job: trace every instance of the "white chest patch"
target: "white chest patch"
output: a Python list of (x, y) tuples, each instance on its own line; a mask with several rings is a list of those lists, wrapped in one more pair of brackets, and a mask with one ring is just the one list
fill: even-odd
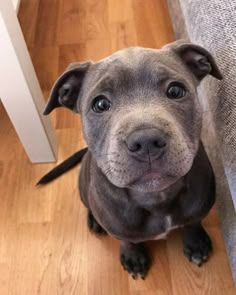
[(173, 225), (171, 216), (169, 215), (168, 214), (165, 218), (165, 222), (164, 220), (165, 226), (165, 230), (166, 230), (165, 232), (160, 234), (155, 237), (154, 236), (154, 240), (165, 239), (167, 237), (168, 233), (177, 228), (182, 227), (179, 225)]

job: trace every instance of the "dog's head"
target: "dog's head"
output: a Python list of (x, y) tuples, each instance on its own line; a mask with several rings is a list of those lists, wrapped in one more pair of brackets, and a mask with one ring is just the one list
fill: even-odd
[(208, 74), (222, 80), (221, 74), (212, 56), (204, 49), (197, 45), (175, 42), (159, 50), (136, 47), (124, 49), (96, 63), (88, 62), (71, 65), (63, 75), (58, 79), (53, 88), (47, 105), (44, 114), (49, 114), (55, 107), (64, 106), (81, 114), (84, 134), (88, 147), (101, 170), (106, 175), (110, 182), (119, 187), (126, 187), (141, 191), (161, 191), (176, 181), (190, 170), (198, 149), (202, 118), (202, 111), (197, 94), (197, 87), (203, 78)]

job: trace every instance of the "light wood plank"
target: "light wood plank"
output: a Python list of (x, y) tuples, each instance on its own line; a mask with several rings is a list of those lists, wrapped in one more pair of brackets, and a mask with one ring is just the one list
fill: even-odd
[(25, 39), (28, 47), (30, 46), (34, 46), (35, 44), (35, 32), (37, 24), (38, 11), (39, 5), (39, 1), (37, 0), (21, 0), (21, 8), (19, 11), (18, 16)]

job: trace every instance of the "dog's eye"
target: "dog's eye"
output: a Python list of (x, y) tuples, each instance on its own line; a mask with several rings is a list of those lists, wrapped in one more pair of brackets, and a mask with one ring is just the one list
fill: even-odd
[(110, 110), (111, 104), (111, 102), (104, 96), (103, 95), (96, 97), (93, 101), (92, 108), (94, 112), (99, 113), (100, 113)]
[(168, 98), (173, 99), (178, 99), (184, 97), (186, 93), (186, 89), (185, 88), (181, 83), (177, 82), (173, 82), (169, 84), (166, 94)]

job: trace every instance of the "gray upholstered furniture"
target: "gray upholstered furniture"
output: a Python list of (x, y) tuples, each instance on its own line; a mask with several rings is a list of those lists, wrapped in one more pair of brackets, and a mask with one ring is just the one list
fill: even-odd
[(205, 109), (203, 129), (202, 137), (213, 165), (217, 180), (217, 204), (219, 211), (223, 234), (226, 244), (227, 249), (234, 278), (236, 281), (236, 215), (235, 211), (236, 205), (236, 0), (168, 0), (169, 9), (176, 37), (176, 39), (189, 39), (193, 42), (203, 46), (213, 54), (224, 77), (223, 81), (219, 82), (212, 78), (206, 78), (199, 88), (199, 94)]

